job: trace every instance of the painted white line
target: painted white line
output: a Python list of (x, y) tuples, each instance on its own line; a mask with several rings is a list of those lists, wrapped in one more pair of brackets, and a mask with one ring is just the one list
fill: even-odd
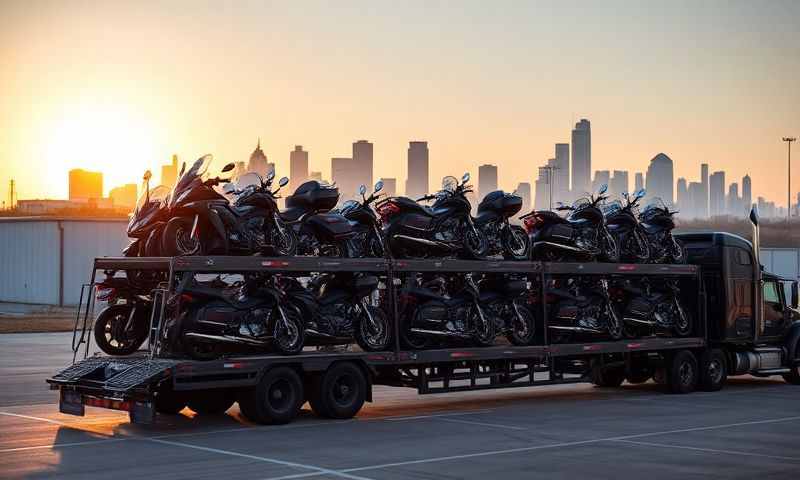
[(451, 418), (437, 418), (437, 420), (442, 421), (454, 423), (466, 424), (498, 428), (516, 430), (528, 430), (525, 428), (521, 427), (498, 424), (481, 422)]
[(478, 414), (492, 412), (492, 409), (485, 409), (483, 410), (477, 410), (465, 412), (444, 413), (440, 414), (435, 414), (412, 416), (398, 416), (380, 417), (373, 419), (366, 419), (369, 420), (402, 421), (436, 418), (457, 416), (461, 416)]
[(784, 460), (800, 461), (800, 457), (792, 457), (771, 455), (740, 451), (736, 451), (716, 449), (678, 445), (674, 445), (658, 443), (624, 440), (614, 440), (618, 442), (643, 446), (663, 448), (670, 448), (697, 451), (702, 452), (726, 454), (757, 457)]
[(313, 475), (318, 475), (323, 474), (353, 480), (372, 480), (365, 477), (351, 475), (347, 473), (316, 466), (292, 462), (271, 458), (241, 453), (228, 450), (224, 450), (183, 443), (150, 438), (146, 440), (151, 442), (196, 450), (241, 458), (243, 458), (290, 467), (309, 470), (313, 470)]
[(47, 445), (37, 445), (33, 446), (9, 448), (5, 449), (0, 449), (0, 453), (5, 453), (25, 451), (33, 450), (54, 449), (66, 447), (81, 446), (93, 445), (117, 442), (132, 440), (134, 438), (117, 438), (115, 439), (109, 439), (89, 441), (64, 443)]
[(65, 425), (64, 423), (56, 420), (39, 417), (13, 413), (0, 411), (0, 415), (2, 415), (26, 419), (39, 421), (59, 425)]

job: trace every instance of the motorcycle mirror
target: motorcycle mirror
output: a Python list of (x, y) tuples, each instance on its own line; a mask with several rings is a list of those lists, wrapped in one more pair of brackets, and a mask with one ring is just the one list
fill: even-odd
[(279, 181), (279, 186), (282, 187), (288, 184), (289, 180), (288, 177), (282, 177)]
[(366, 192), (366, 186), (363, 184), (362, 183), (359, 187), (359, 191), (358, 189), (359, 194), (363, 196)]
[(464, 173), (463, 177), (462, 175), (462, 183), (465, 183), (469, 181), (470, 179), (470, 175), (467, 171), (467, 173)]
[(607, 192), (608, 188), (608, 185), (606, 184), (602, 184), (598, 192), (601, 195)]
[(268, 172), (266, 179), (267, 181), (271, 181), (274, 179), (275, 175), (275, 171), (274, 170), (270, 170), (272, 171)]
[(565, 204), (563, 202), (559, 201), (555, 203), (556, 208), (561, 208), (565, 206)]
[(143, 180), (145, 181), (149, 181), (151, 179), (152, 175), (151, 171), (150, 170), (146, 170), (143, 176)]
[(378, 192), (382, 190), (384, 185), (384, 181), (380, 180), (375, 184), (374, 188), (374, 192)]
[(234, 169), (235, 168), (235, 164), (233, 163), (228, 163), (222, 168), (221, 172), (224, 173), (228, 172)]
[(645, 196), (645, 189), (641, 188), (636, 192), (636, 194), (635, 195), (637, 199), (641, 198)]

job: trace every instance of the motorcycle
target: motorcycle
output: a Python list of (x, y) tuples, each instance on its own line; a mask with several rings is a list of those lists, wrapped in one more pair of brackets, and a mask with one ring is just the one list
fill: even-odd
[(509, 224), (509, 219), (521, 209), (523, 201), (521, 196), (511, 193), (506, 193), (499, 190), (487, 194), (479, 204), (475, 220), (475, 224), (486, 236), (488, 243), (487, 255), (502, 255), (505, 259), (524, 260), (528, 259), (530, 242), (527, 233), (523, 227)]
[(96, 285), (96, 301), (107, 302), (108, 306), (102, 311), (94, 321), (93, 332), (96, 345), (106, 354), (118, 356), (128, 355), (138, 350), (147, 338), (149, 329), (152, 307), (152, 299), (149, 294), (143, 294), (140, 289), (132, 286), (127, 278), (114, 277), (112, 272), (101, 282)]
[[(483, 258), (488, 250), (488, 242), (485, 235), (475, 224), (471, 214), (471, 204), (465, 195), (473, 190), (466, 184), (471, 177), (465, 172), (460, 183), (453, 177), (445, 177), (441, 191), (434, 195), (425, 196), (416, 201), (406, 197), (392, 197), (379, 202), (377, 209), (384, 227), (385, 238), (391, 254), (395, 258), (418, 258), (454, 255), (458, 254), (471, 258)], [(431, 207), (420, 205), (417, 201), (435, 200)]]
[(624, 308), (623, 318), (629, 336), (638, 336), (643, 330), (648, 334), (672, 332), (679, 337), (686, 337), (691, 333), (693, 324), (691, 316), (683, 307), (680, 300), (680, 289), (677, 281), (673, 279), (667, 279), (662, 282), (661, 288), (655, 288), (649, 279), (645, 278), (635, 283), (627, 281), (620, 287), (627, 293)]
[(294, 193), (286, 198), (286, 209), (282, 211), (280, 215), (284, 222), (292, 228), (298, 238), (297, 254), (302, 255), (342, 257), (346, 257), (351, 255), (348, 243), (353, 235), (353, 230), (351, 225), (343, 215), (336, 213), (330, 213), (338, 201), (339, 194), (338, 187), (313, 180), (304, 183), (297, 188)]
[(671, 234), (676, 225), (674, 217), (679, 211), (671, 211), (667, 205), (660, 198), (654, 198), (639, 215), (639, 221), (646, 236), (649, 244), (651, 253), (650, 258), (650, 263), (684, 264), (688, 261), (684, 245)]
[[(126, 257), (155, 257), (160, 256), (160, 244), (161, 234), (168, 219), (168, 214), (166, 206), (170, 190), (166, 186), (160, 185), (150, 190), (149, 185), (151, 174), (149, 170), (144, 173), (141, 192), (127, 227), (127, 236), (133, 240), (123, 249), (122, 254)], [(165, 278), (162, 272), (138, 270), (127, 270), (126, 274), (131, 286), (139, 287), (144, 291), (152, 290), (152, 286)]]
[(606, 227), (603, 213), (600, 206), (606, 198), (607, 185), (603, 185), (596, 195), (576, 200), (571, 207), (559, 203), (555, 210), (569, 212), (566, 218), (548, 210), (533, 211), (521, 217), (528, 233), (532, 238), (531, 256), (533, 260), (552, 261), (590, 261), (599, 260), (613, 263), (619, 261), (619, 247)]
[(437, 340), (447, 339), (470, 342), (478, 346), (490, 346), (495, 342), (495, 322), (485, 314), (481, 305), (479, 288), (472, 278), (472, 274), (468, 273), (462, 276), (451, 275), (448, 280), (440, 276), (419, 285), (413, 275), (406, 279), (406, 286), (400, 294), (401, 315), (400, 340), (404, 347), (412, 349), (424, 349), (429, 347)]
[(533, 342), (535, 334), (535, 317), (533, 312), (520, 301), (528, 290), (526, 279), (514, 278), (508, 275), (487, 275), (478, 284), (480, 295), (480, 303), (483, 307), (484, 313), (494, 321), (497, 334), (504, 334), (510, 343), (521, 346), (528, 345)]
[(195, 283), (179, 289), (183, 314), (177, 322), (172, 322), (171, 330), (178, 332), (177, 337), (184, 353), (195, 359), (206, 360), (218, 358), (232, 350), (251, 349), (262, 351), (273, 349), (284, 355), (293, 355), (301, 352), (305, 343), (303, 321), (298, 310), (285, 303), (286, 294), (280, 287), (276, 275), (250, 275), (246, 281), (233, 287), (231, 292), (217, 285), (206, 285)]
[(571, 279), (567, 280), (557, 280), (564, 284), (548, 290), (548, 294), (556, 299), (555, 304), (548, 308), (551, 318), (548, 327), (552, 331), (551, 336), (554, 343), (564, 343), (570, 341), (576, 334), (607, 335), (613, 340), (621, 340), (624, 335), (623, 321), (617, 305), (612, 300), (610, 295), (608, 281), (604, 279), (595, 280), (589, 279)]
[(604, 209), (607, 228), (619, 247), (620, 255), (620, 261), (634, 263), (647, 263), (650, 258), (650, 250), (649, 243), (643, 228), (639, 223), (637, 214), (638, 202), (645, 194), (644, 189), (639, 189), (632, 195), (622, 193), (624, 204), (618, 200), (610, 203)]
[(350, 242), (353, 257), (384, 257), (386, 252), (380, 223), (375, 212), (370, 206), (373, 202), (379, 198), (379, 193), (383, 187), (383, 181), (378, 181), (375, 185), (374, 190), (370, 196), (366, 197), (366, 186), (360, 185), (359, 192), (363, 201), (351, 200), (344, 203), (338, 212), (350, 221), (354, 234)]
[(284, 278), (284, 286), (287, 296), (287, 301), (297, 309), (305, 320), (305, 335), (309, 344), (323, 345), (344, 344), (351, 343), (354, 338), (363, 351), (382, 351), (387, 349), (391, 335), (391, 331), (387, 315), (382, 309), (369, 304), (369, 298), (378, 287), (378, 278), (373, 275), (355, 273), (320, 274), (310, 282), (307, 289), (295, 278)]

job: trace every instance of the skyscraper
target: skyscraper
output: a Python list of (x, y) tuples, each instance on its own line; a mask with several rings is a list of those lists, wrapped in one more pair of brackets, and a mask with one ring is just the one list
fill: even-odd
[(550, 200), (551, 202), (550, 181), (550, 169), (546, 166), (538, 168), (538, 177), (535, 183), (535, 192), (534, 207), (538, 210), (547, 210), (551, 208)]
[(296, 145), (293, 151), (290, 152), (290, 175), (289, 173), (290, 184), (289, 191), (294, 193), (294, 190), (308, 179), (308, 152), (303, 150), (302, 145)]
[(557, 201), (567, 202), (570, 197), (570, 145), (567, 143), (555, 143), (555, 165), (557, 169), (554, 173), (556, 179), (555, 183), (554, 200)]
[(485, 164), (478, 167), (478, 196), (480, 200), (489, 193), (498, 189), (498, 173), (497, 166), (489, 164)]
[(598, 191), (601, 187), (605, 186), (608, 188), (610, 180), (610, 174), (609, 170), (599, 170), (595, 172), (594, 179), (592, 185), (592, 192)]
[(406, 182), (405, 195), (412, 198), (417, 198), (427, 194), (429, 187), (429, 154), (427, 142), (421, 141), (410, 141), (407, 153), (407, 178)]
[(744, 210), (745, 215), (748, 215), (750, 210), (752, 206), (752, 192), (751, 179), (749, 175), (745, 175), (742, 179), (742, 202)]
[(609, 183), (609, 193), (614, 196), (620, 196), (624, 192), (628, 192), (629, 182), (628, 171), (614, 170), (613, 174)]
[(709, 212), (711, 217), (721, 216), (725, 214), (725, 171), (717, 171), (709, 176)]
[(689, 196), (687, 180), (682, 177), (677, 180), (677, 195), (676, 199), (677, 207), (687, 214), (689, 213)]
[(703, 186), (701, 182), (690, 182), (688, 186), (688, 200), (689, 206), (686, 210), (685, 218), (699, 218), (700, 212), (704, 204)]
[(171, 160), (171, 164), (161, 166), (161, 184), (171, 189), (175, 184), (177, 178), (178, 168), (178, 156), (173, 153)]
[(741, 216), (742, 209), (741, 206), (741, 200), (739, 196), (738, 185), (735, 181), (729, 185), (727, 197), (726, 202), (726, 210), (725, 214), (737, 217)]
[(665, 153), (659, 153), (651, 160), (647, 170), (646, 179), (646, 192), (648, 198), (660, 198), (669, 205), (673, 204), (673, 188), (674, 183), (673, 166), (673, 162)]
[(352, 158), (357, 177), (356, 176), (355, 182), (357, 186), (364, 184), (367, 188), (371, 188), (373, 184), (373, 144), (365, 140), (359, 140), (352, 144)]
[(581, 119), (572, 131), (572, 196), (577, 197), (581, 196), (589, 190), (591, 182), (591, 137), (590, 122), (586, 119)]
[(96, 200), (102, 198), (103, 190), (103, 176), (101, 172), (93, 172), (80, 169), (73, 169), (68, 172), (68, 180), (69, 200), (77, 200), (81, 201)]
[(335, 157), (331, 159), (331, 170), (332, 182), (335, 183), (339, 190), (341, 200), (347, 200), (356, 198), (357, 190), (359, 185), (358, 181), (358, 177), (353, 159), (348, 157)]
[(267, 157), (260, 146), (260, 139), (259, 137), (256, 149), (251, 153), (247, 167), (248, 172), (255, 172), (264, 177), (269, 171), (269, 167)]
[(528, 213), (532, 209), (531, 198), (531, 184), (527, 182), (520, 182), (515, 190), (517, 195), (521, 196), (523, 203), (520, 212), (522, 214)]
[(384, 186), (381, 192), (383, 194), (387, 197), (392, 197), (397, 195), (397, 183), (396, 178), (387, 178), (385, 177), (380, 179), (384, 182)]
[(644, 176), (642, 172), (636, 172), (635, 175), (635, 182), (634, 191), (639, 190), (644, 188)]
[(702, 190), (701, 194), (702, 198), (700, 199), (701, 203), (700, 208), (697, 213), (698, 218), (708, 218), (709, 214), (709, 194), (710, 190), (709, 185), (709, 168), (708, 164), (704, 163), (701, 166), (701, 180)]

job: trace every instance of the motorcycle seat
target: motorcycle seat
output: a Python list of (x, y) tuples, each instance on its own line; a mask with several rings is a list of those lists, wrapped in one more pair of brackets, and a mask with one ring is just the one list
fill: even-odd
[(290, 207), (280, 212), (280, 215), (283, 220), (287, 222), (295, 222), (301, 219), (303, 215), (307, 213), (307, 209), (300, 207)]

